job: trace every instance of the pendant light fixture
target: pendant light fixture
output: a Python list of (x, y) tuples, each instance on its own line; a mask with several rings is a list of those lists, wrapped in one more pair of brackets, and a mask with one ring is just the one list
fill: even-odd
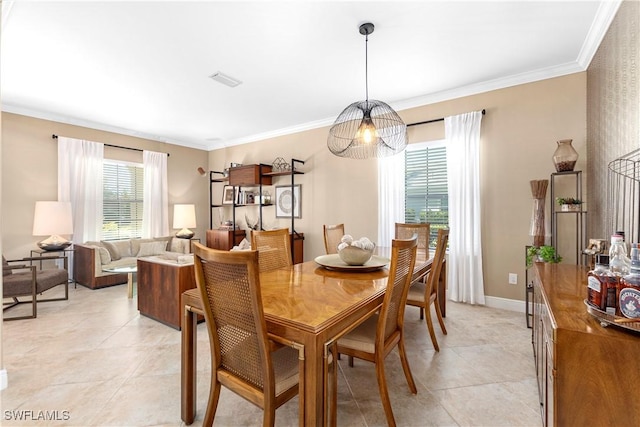
[(397, 154), (405, 149), (408, 141), (406, 125), (395, 111), (387, 104), (378, 100), (369, 100), (368, 95), (368, 35), (374, 31), (374, 25), (370, 23), (365, 23), (359, 26), (359, 33), (365, 36), (365, 70), (366, 100), (353, 103), (342, 111), (330, 129), (327, 144), (330, 151), (335, 155), (348, 158), (363, 159), (383, 157)]

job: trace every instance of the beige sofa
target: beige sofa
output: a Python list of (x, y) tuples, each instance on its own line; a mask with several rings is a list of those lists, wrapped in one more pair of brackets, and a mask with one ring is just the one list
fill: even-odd
[(112, 273), (105, 271), (105, 268), (122, 267), (136, 267), (138, 257), (161, 256), (167, 259), (176, 259), (191, 252), (191, 243), (190, 239), (183, 239), (170, 236), (150, 239), (130, 239), (110, 241), (90, 242), (74, 245), (73, 269), (75, 282), (93, 289), (119, 284), (127, 283), (127, 273)]

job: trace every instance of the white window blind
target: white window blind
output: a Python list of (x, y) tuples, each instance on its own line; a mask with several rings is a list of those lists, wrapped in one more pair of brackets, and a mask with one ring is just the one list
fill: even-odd
[(446, 147), (442, 144), (418, 144), (405, 152), (405, 223), (430, 223), (431, 245), (435, 244), (438, 229), (448, 227), (448, 199)]
[(103, 162), (103, 240), (110, 240), (132, 238), (138, 238), (142, 236), (142, 223), (144, 170), (141, 165), (124, 162), (110, 162)]

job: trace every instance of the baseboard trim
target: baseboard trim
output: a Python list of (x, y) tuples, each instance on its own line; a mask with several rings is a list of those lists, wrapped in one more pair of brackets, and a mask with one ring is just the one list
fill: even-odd
[(5, 369), (1, 369), (3, 370), (0, 370), (0, 390), (3, 390), (7, 388), (8, 384), (8, 379), (7, 372)]
[(496, 308), (501, 309), (523, 313), (525, 313), (525, 301), (519, 300), (515, 300), (498, 297), (489, 296), (485, 296), (485, 305), (492, 308)]

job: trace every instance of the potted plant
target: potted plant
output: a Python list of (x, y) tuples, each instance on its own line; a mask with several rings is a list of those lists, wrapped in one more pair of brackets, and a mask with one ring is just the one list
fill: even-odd
[(561, 212), (579, 212), (581, 209), (582, 201), (579, 199), (571, 197), (557, 197), (556, 200), (557, 204), (561, 206)]
[(553, 246), (544, 245), (539, 247), (533, 246), (528, 247), (526, 254), (526, 266), (529, 267), (533, 264), (534, 261), (539, 261), (553, 263), (558, 263), (562, 261), (562, 257), (558, 254)]

